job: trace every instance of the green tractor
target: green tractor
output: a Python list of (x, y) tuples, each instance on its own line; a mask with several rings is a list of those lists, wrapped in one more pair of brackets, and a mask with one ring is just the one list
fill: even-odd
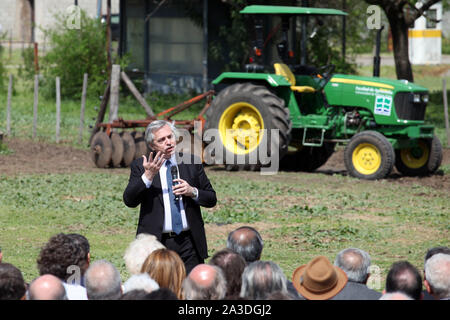
[[(261, 148), (265, 147), (270, 157), (276, 155), (282, 167), (295, 170), (314, 171), (325, 163), (334, 152), (336, 144), (345, 145), (344, 158), (346, 169), (351, 176), (366, 179), (383, 179), (392, 171), (394, 164), (400, 173), (411, 176), (427, 175), (436, 171), (442, 162), (442, 145), (434, 133), (434, 126), (423, 123), (429, 95), (427, 89), (407, 81), (339, 74), (333, 74), (334, 65), (327, 65), (319, 68), (293, 64), (288, 42), (291, 17), (301, 15), (318, 16), (347, 14), (339, 10), (317, 8), (251, 5), (244, 8), (240, 13), (254, 15), (257, 38), (255, 42), (253, 63), (246, 66), (246, 72), (224, 72), (212, 82), (218, 92), (206, 114), (205, 130), (214, 129), (218, 131), (215, 148), (205, 149), (206, 157), (226, 166), (227, 170), (259, 170), (268, 165), (267, 159), (261, 158)], [(276, 15), (281, 18), (281, 41), (277, 45), (279, 61), (269, 68), (259, 63), (264, 40), (262, 16)]]

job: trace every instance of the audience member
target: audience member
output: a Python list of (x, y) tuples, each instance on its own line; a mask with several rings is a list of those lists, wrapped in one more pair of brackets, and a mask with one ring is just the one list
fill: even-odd
[[(84, 275), (89, 266), (90, 262), (90, 246), (89, 242), (87, 238), (80, 234), (74, 233), (66, 235), (70, 238), (71, 238), (75, 245), (79, 246), (81, 250), (77, 265), (80, 269), (80, 276), (79, 283), (72, 281), (71, 284), (79, 284), (83, 286), (85, 286), (84, 281)], [(75, 279), (73, 280), (77, 280), (79, 279)]]
[(125, 252), (124, 257), (125, 262), (127, 270), (132, 274), (140, 274), (141, 272), (143, 263), (152, 252), (157, 249), (162, 249), (166, 247), (157, 240), (156, 236), (144, 233), (139, 233), (136, 237), (129, 245)]
[(434, 255), (426, 261), (425, 268), (425, 277), (424, 284), (428, 293), (432, 296), (437, 300), (450, 300), (450, 255), (448, 254), (439, 253)]
[(193, 268), (183, 282), (183, 289), (186, 300), (221, 300), (225, 297), (227, 289), (226, 281), (222, 271), (219, 267), (213, 265), (201, 264)]
[(264, 246), (264, 243), (261, 236), (258, 231), (253, 228), (249, 226), (242, 226), (229, 233), (227, 241), (227, 248), (231, 249), (239, 254), (244, 258), (247, 263), (250, 263), (259, 260)]
[(226, 299), (235, 299), (239, 298), (241, 288), (242, 278), (242, 274), (246, 266), (246, 263), (243, 257), (239, 254), (227, 248), (220, 251), (216, 252), (210, 260), (209, 264), (217, 266), (221, 268), (224, 274), (227, 284), (227, 288)]
[[(424, 260), (424, 268), (423, 270), (424, 274), (423, 276), (424, 280), (426, 279), (425, 268), (426, 263), (428, 259), (429, 259), (434, 255), (440, 253), (446, 254), (450, 255), (450, 249), (449, 247), (441, 246), (437, 246), (439, 247), (435, 247), (428, 249), (425, 255)], [(423, 299), (426, 300), (435, 300), (435, 299), (427, 290), (423, 290)]]
[(124, 294), (135, 290), (143, 290), (147, 292), (148, 293), (150, 293), (155, 290), (159, 289), (159, 287), (158, 283), (149, 276), (150, 275), (146, 273), (142, 273), (137, 275), (132, 275), (123, 285), (123, 290)]
[(185, 264), (180, 257), (175, 251), (163, 248), (165, 249), (158, 249), (152, 252), (143, 263), (141, 271), (142, 273), (146, 273), (159, 284), (159, 288), (167, 288), (173, 291), (177, 295), (178, 299), (183, 299), (182, 292), (182, 283), (186, 276)]
[(0, 248), (0, 264), (2, 261), (3, 255), (1, 247)]
[[(87, 300), (86, 289), (79, 284), (81, 281), (81, 268), (79, 272), (73, 268), (84, 264), (86, 257), (82, 248), (82, 247), (77, 240), (67, 234), (59, 233), (58, 235), (52, 236), (41, 250), (37, 260), (37, 265), (40, 275), (51, 274), (57, 277), (64, 282), (63, 284), (66, 290), (66, 293), (69, 300)], [(69, 278), (75, 279), (75, 283), (66, 283)]]
[(26, 284), (24, 280), (23, 276), (21, 272), (18, 268), (13, 265), (9, 263), (0, 263), (0, 300), (24, 300), (26, 297)]
[(178, 300), (178, 299), (175, 293), (169, 289), (167, 288), (159, 288), (158, 290), (154, 290), (154, 291), (147, 295), (147, 299), (150, 300)]
[(86, 284), (87, 296), (89, 300), (116, 300), (120, 298), (122, 294), (121, 278), (118, 270), (109, 262), (105, 260), (99, 260), (92, 263), (86, 272), (85, 276)]
[(45, 274), (35, 279), (30, 283), (27, 296), (28, 300), (67, 300), (66, 290), (61, 280), (55, 276), (49, 274)]
[(330, 261), (324, 256), (319, 256), (314, 258), (305, 265), (298, 267), (293, 273), (293, 284), (301, 296), (309, 300), (327, 300), (332, 298), (338, 294), (343, 289), (347, 283), (347, 275), (341, 268), (332, 265)]
[(273, 292), (279, 291), (283, 294), (288, 294), (286, 282), (287, 282), (286, 277), (280, 267), (272, 261), (256, 261), (249, 264), (245, 269), (242, 275), (242, 283), (240, 297), (252, 300), (264, 300)]
[[(227, 241), (227, 248), (232, 250), (243, 256), (247, 264), (260, 260), (262, 253), (264, 243), (261, 236), (257, 230), (249, 226), (242, 226), (229, 233)], [(295, 299), (299, 299), (299, 296), (296, 290), (291, 281), (287, 280), (287, 289), (290, 295)]]
[(342, 269), (346, 274), (348, 278), (348, 281), (346, 285), (336, 296), (331, 299), (336, 300), (378, 300), (382, 294), (365, 286), (370, 275), (369, 268), (371, 264), (370, 255), (366, 252), (360, 249), (354, 248), (349, 248), (341, 251), (337, 254), (334, 265)]
[(411, 264), (407, 261), (399, 261), (394, 263), (393, 263), (387, 275), (386, 279), (386, 283), (385, 292), (382, 293), (402, 292), (416, 300), (419, 300), (423, 297), (422, 292), (422, 280), (420, 274), (416, 268)]
[(391, 293), (385, 293), (378, 299), (381, 300), (415, 300), (406, 294), (402, 292), (393, 292)]
[(135, 289), (124, 293), (119, 299), (120, 300), (149, 300), (148, 298), (149, 292), (145, 291), (147, 290), (139, 289)]

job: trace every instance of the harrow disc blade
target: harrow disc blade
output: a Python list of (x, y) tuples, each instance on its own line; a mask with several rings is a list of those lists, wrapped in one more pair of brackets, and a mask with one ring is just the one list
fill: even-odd
[(126, 131), (124, 131), (120, 134), (123, 141), (124, 148), (123, 157), (121, 164), (124, 167), (128, 167), (134, 159), (136, 151), (136, 147), (134, 139), (130, 133)]
[(134, 138), (136, 150), (135, 151), (135, 155), (134, 159), (141, 157), (144, 155), (148, 156), (148, 150), (147, 145), (143, 132), (139, 131), (133, 132), (134, 134)]
[(98, 168), (103, 168), (107, 167), (111, 160), (112, 154), (113, 149), (111, 140), (105, 132), (101, 131), (95, 134), (92, 140), (91, 147), (91, 158)]
[(122, 139), (118, 133), (113, 132), (111, 135), (112, 148), (111, 165), (113, 167), (120, 167), (122, 160), (124, 152), (124, 144)]

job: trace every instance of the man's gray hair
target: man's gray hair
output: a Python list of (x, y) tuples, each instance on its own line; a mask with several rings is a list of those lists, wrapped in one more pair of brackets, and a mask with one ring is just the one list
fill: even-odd
[(148, 124), (145, 131), (145, 140), (150, 146), (153, 142), (154, 136), (153, 132), (161, 128), (166, 125), (169, 126), (172, 131), (174, 135), (176, 140), (178, 140), (179, 136), (179, 134), (178, 130), (173, 123), (165, 120), (155, 120)]
[(360, 249), (356, 248), (348, 248), (343, 250), (338, 253), (335, 260), (334, 265), (342, 269), (347, 275), (349, 281), (365, 284), (367, 277), (369, 273), (369, 268), (371, 264), (371, 260), (370, 255), (366, 252)]
[(182, 284), (184, 295), (186, 300), (221, 300), (225, 297), (227, 290), (227, 285), (225, 277), (222, 270), (218, 267), (214, 265), (208, 265), (215, 270), (215, 277), (211, 284), (211, 285), (205, 287), (198, 284), (194, 281), (189, 276), (184, 279)]
[(124, 290), (124, 294), (133, 290), (143, 290), (149, 293), (160, 288), (158, 284), (155, 280), (150, 277), (148, 273), (142, 273), (137, 275), (133, 275), (125, 282), (123, 286)]
[(116, 300), (120, 298), (122, 294), (121, 281), (121, 277), (119, 272), (113, 264), (105, 260), (98, 260), (91, 264), (85, 274), (85, 280), (87, 295), (89, 300)]
[[(229, 233), (227, 240), (227, 248), (231, 249), (239, 254), (245, 259), (247, 263), (251, 263), (260, 259), (264, 244), (263, 240), (261, 236), (257, 230), (249, 226), (245, 226), (238, 228)], [(241, 233), (245, 233), (246, 235), (242, 241), (240, 237), (236, 237), (236, 235)]]
[(141, 273), (141, 269), (143, 264), (148, 256), (155, 250), (159, 249), (163, 249), (166, 247), (153, 235), (143, 233), (139, 233), (136, 237), (129, 245), (126, 250), (124, 254), (124, 258), (126, 267), (129, 272), (133, 275)]
[(425, 265), (425, 275), (426, 279), (432, 290), (435, 297), (439, 299), (450, 298), (450, 255), (441, 253), (439, 253), (434, 255), (428, 259)]
[(287, 279), (282, 270), (277, 264), (271, 261), (256, 261), (249, 264), (245, 269), (242, 275), (242, 283), (240, 297), (255, 300), (262, 300), (267, 298), (272, 293), (277, 291), (283, 294), (288, 294), (287, 287)]

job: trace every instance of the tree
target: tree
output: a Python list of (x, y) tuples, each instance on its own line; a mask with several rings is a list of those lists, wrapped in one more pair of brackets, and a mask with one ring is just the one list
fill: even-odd
[(416, 8), (415, 3), (418, 1), (412, 0), (364, 0), (369, 4), (377, 5), (381, 7), (385, 13), (389, 22), (392, 34), (394, 55), (397, 78), (400, 79), (405, 79), (414, 82), (413, 74), (411, 64), (409, 60), (408, 29), (413, 27), (415, 20), (424, 15), (426, 15), (426, 11), (433, 5), (442, 0), (426, 0), (422, 1), (422, 7)]

